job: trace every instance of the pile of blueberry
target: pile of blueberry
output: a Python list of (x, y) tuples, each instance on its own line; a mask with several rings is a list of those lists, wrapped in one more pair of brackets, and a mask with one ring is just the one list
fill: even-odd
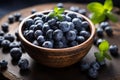
[(82, 43), (87, 40), (90, 36), (91, 32), (90, 33), (89, 23), (80, 16), (78, 16), (74, 13), (64, 13), (62, 14), (63, 18), (63, 20), (62, 21), (56, 18), (57, 17), (51, 18), (50, 19), (49, 13), (47, 14), (39, 14), (35, 15), (35, 17), (34, 18), (30, 18), (25, 21), (23, 25), (24, 27), (23, 34), (26, 39), (35, 45), (48, 48), (65, 48), (75, 46)]

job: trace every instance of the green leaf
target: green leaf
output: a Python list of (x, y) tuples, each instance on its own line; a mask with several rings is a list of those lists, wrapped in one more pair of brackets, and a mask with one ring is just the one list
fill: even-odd
[(101, 14), (104, 12), (104, 8), (102, 4), (98, 2), (91, 2), (93, 3), (89, 3), (87, 6), (88, 10), (94, 13)]
[(113, 4), (112, 0), (106, 0), (104, 4), (104, 9), (105, 9), (109, 11), (111, 11), (113, 8)]
[(112, 58), (110, 57), (111, 56), (106, 53), (104, 53), (105, 58), (109, 59), (107, 60), (112, 60)]
[(104, 52), (103, 53), (107, 52), (109, 48), (109, 44), (107, 40), (104, 40), (100, 43), (99, 48), (100, 52)]
[(104, 55), (100, 54), (102, 53), (96, 52), (94, 54), (98, 62), (99, 61), (100, 62), (104, 60), (105, 56), (104, 58)]
[(57, 13), (60, 14), (62, 14), (63, 13), (65, 9), (63, 8), (59, 8)]
[(57, 18), (61, 21), (63, 20), (63, 18), (60, 14), (56, 16), (58, 17)]
[(49, 17), (53, 18), (55, 15), (54, 11), (53, 13), (52, 11), (49, 15)]
[(54, 12), (57, 13), (59, 8), (58, 7), (54, 7)]
[(111, 12), (107, 12), (106, 15), (111, 21), (116, 22), (118, 21), (118, 18)]
[(93, 15), (91, 17), (92, 22), (95, 24), (99, 23), (105, 20), (105, 16), (106, 15), (102, 14), (93, 13)]

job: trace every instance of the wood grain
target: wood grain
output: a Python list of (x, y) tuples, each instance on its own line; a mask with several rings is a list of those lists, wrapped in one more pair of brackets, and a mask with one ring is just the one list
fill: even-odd
[[(79, 67), (75, 65), (65, 68), (57, 69), (49, 68), (38, 64), (34, 61), (25, 53), (23, 53), (22, 58), (27, 58), (30, 62), (30, 71), (27, 73), (20, 72), (19, 67), (16, 65), (12, 63), (11, 58), (9, 54), (10, 53), (2, 53), (2, 49), (0, 49), (0, 60), (4, 59), (8, 61), (8, 67), (7, 71), (3, 73), (3, 75), (11, 80), (43, 80), (89, 80), (89, 78), (85, 74), (81, 72)], [(112, 57), (112, 61), (106, 61), (107, 63), (106, 67), (103, 68), (99, 73), (98, 80), (120, 80), (120, 58), (119, 56), (116, 58)], [(120, 15), (117, 15), (119, 19), (119, 22), (115, 23), (110, 22), (111, 25), (114, 31), (114, 36), (112, 38), (105, 35), (105, 39), (107, 39), (110, 43), (111, 44), (117, 44), (117, 45), (119, 48), (120, 51), (120, 20)], [(46, 10), (52, 9), (55, 5), (55, 3), (48, 4), (38, 5), (34, 6), (20, 10), (10, 13), (10, 14), (14, 14), (15, 12), (19, 12), (21, 13), (23, 17), (29, 16), (31, 11), (33, 8), (37, 10), (38, 11), (42, 11), (48, 9)], [(95, 60), (94, 55), (93, 53), (98, 50), (97, 49), (94, 45), (84, 59), (85, 60), (90, 63), (91, 62)], [(86, 5), (71, 3), (66, 3), (64, 4), (66, 9), (69, 9), (70, 6), (79, 6), (81, 8), (86, 8)], [(19, 24), (20, 23), (16, 22), (15, 23), (10, 25), (10, 33), (14, 34), (14, 33), (17, 29)], [(1, 24), (7, 21), (9, 14), (8, 15), (4, 16), (0, 21), (0, 25)], [(115, 12), (118, 9), (114, 9)]]

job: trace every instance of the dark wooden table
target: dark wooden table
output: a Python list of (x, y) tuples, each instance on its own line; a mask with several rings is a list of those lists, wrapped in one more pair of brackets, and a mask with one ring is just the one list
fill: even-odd
[[(8, 69), (4, 72), (3, 73), (4, 76), (11, 80), (89, 80), (89, 78), (84, 73), (80, 71), (80, 69), (77, 64), (73, 65), (69, 67), (57, 69), (53, 68), (46, 67), (42, 65), (38, 64), (27, 55), (27, 53), (23, 53), (22, 58), (27, 58), (29, 60), (30, 64), (30, 71), (25, 72), (21, 72), (18, 66), (17, 65), (12, 63), (11, 58), (9, 53), (2, 53), (2, 49), (0, 49), (0, 60), (4, 59), (8, 61)], [(112, 61), (106, 61), (106, 65), (101, 71), (100, 69), (99, 75), (97, 80), (120, 80), (120, 58), (119, 56), (116, 58), (112, 57)], [(107, 37), (105, 34), (105, 39), (107, 39), (110, 43), (111, 44), (117, 44), (117, 45), (119, 48), (120, 51), (120, 20), (120, 15), (117, 15), (119, 19), (119, 21), (116, 23), (114, 23), (110, 22), (111, 25), (114, 31), (114, 36), (112, 37)], [(55, 3), (52, 4), (46, 4), (34, 6), (20, 10), (10, 13), (11, 14), (15, 13), (16, 12), (20, 12), (24, 18), (29, 15), (30, 15), (30, 12), (33, 8), (39, 11), (50, 9), (54, 9), (53, 8), (55, 5)], [(94, 52), (98, 51), (96, 50), (98, 49), (94, 46), (92, 46), (91, 50), (89, 52), (85, 57), (84, 60), (90, 63), (90, 62), (95, 61)], [(71, 3), (66, 3), (64, 4), (66, 9), (69, 9), (70, 6), (79, 6), (81, 8), (86, 8), (86, 5)], [(17, 22), (15, 23), (10, 25), (10, 33), (14, 34), (14, 33), (18, 28), (19, 23)], [(5, 16), (0, 20), (0, 24), (1, 24), (7, 21), (7, 18), (9, 14)], [(117, 11), (117, 8), (115, 8), (114, 11)]]

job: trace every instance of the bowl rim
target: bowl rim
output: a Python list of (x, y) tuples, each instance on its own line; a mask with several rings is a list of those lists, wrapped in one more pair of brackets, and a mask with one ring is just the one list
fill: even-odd
[(28, 19), (35, 16), (35, 15), (39, 14), (43, 13), (41, 14), (51, 12), (54, 10), (47, 10), (43, 11), (37, 12), (23, 19), (19, 26), (18, 31), (19, 36), (21, 40), (28, 44), (28, 45), (39, 49), (51, 51), (70, 51), (75, 49), (76, 48), (80, 48), (80, 47), (85, 45), (86, 44), (91, 40), (92, 40), (95, 35), (95, 27), (91, 21), (85, 16), (81, 14), (71, 11), (67, 10), (64, 11), (67, 12), (74, 13), (78, 16), (82, 16), (87, 22), (88, 20), (88, 22), (90, 26), (91, 34), (89, 38), (85, 41), (82, 43), (72, 47), (62, 48), (58, 49), (50, 48), (46, 48), (39, 46), (33, 44), (26, 39), (25, 38), (23, 35), (22, 30), (24, 22)]

